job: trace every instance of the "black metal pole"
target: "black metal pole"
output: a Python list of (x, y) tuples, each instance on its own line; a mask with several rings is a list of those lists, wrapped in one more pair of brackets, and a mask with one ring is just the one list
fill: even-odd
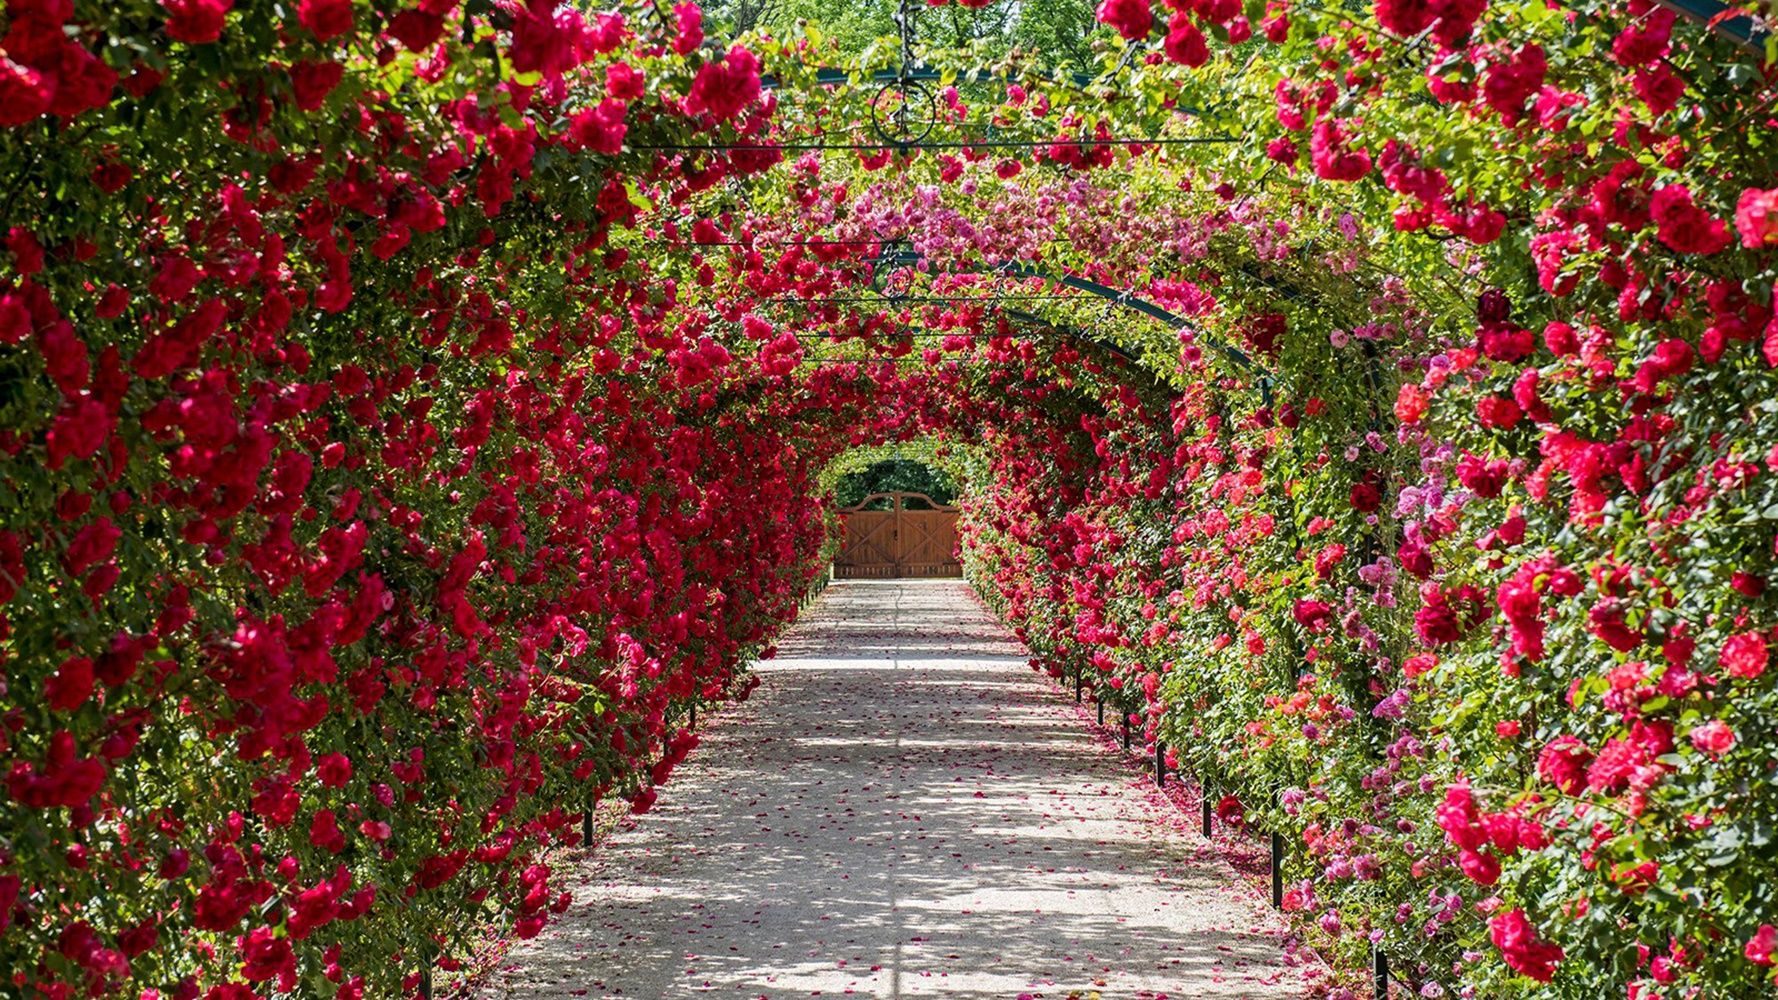
[(697, 723), (697, 705), (695, 701), (691, 703), (689, 710), (689, 716), (688, 729), (695, 730)]
[(1097, 708), (1097, 724), (1103, 728), (1104, 722), (1104, 701), (1103, 696), (1096, 698)]
[(1390, 977), (1387, 956), (1380, 944), (1373, 944), (1372, 963), (1374, 994), (1376, 1000), (1387, 1000), (1389, 989), (1389, 983)]
[(1124, 750), (1127, 751), (1131, 750), (1132, 740), (1130, 723), (1128, 713), (1124, 712), (1120, 709), (1122, 720), (1122, 745)]
[(1163, 742), (1157, 737), (1154, 744), (1154, 779), (1157, 787), (1164, 787), (1166, 770)]
[(1272, 905), (1281, 910), (1283, 901), (1283, 864), (1284, 844), (1282, 834), (1272, 833), (1270, 837)]
[(594, 829), (594, 814), (593, 807), (589, 804), (583, 813), (582, 822), (582, 849), (590, 848), (593, 839)]
[(1201, 783), (1201, 833), (1206, 838), (1211, 838), (1213, 831), (1212, 825), (1213, 815), (1210, 787), (1206, 784)]

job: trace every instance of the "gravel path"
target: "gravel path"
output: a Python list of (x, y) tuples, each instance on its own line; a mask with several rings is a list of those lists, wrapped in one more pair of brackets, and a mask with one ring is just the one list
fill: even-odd
[(570, 879), (576, 904), (536, 940), (520, 943), (484, 986), (483, 997), (779, 997), (824, 996), (995, 998), (1285, 998), (1305, 995), (1305, 974), (1284, 959), (1281, 921), (1168, 804), (1084, 730), (1075, 706), (1026, 666), (1020, 647), (957, 581), (852, 581), (835, 584), (760, 669), (763, 680), (750, 701), (722, 713), (647, 815), (616, 834)]

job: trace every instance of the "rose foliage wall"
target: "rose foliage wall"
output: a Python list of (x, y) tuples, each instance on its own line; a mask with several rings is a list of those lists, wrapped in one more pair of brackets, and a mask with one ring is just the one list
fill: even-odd
[[(1777, 867), (1771, 573), (1778, 513), (1778, 328), (1771, 319), (1778, 222), (1764, 59), (1652, 4), (1384, 0), (1374, 5), (1106, 0), (1102, 77), (1087, 86), (1026, 60), (929, 51), (935, 149), (872, 141), (869, 74), (889, 55), (834, 53), (816, 32), (728, 44), (692, 3), (596, 11), (544, 0), (8, 0), (0, 38), (0, 967), (20, 996), (391, 996), (413, 991), (494, 925), (530, 935), (567, 904), (548, 850), (579, 842), (581, 814), (607, 798), (642, 812), (695, 744), (688, 709), (748, 693), (746, 665), (796, 613), (829, 541), (822, 471), (851, 447), (936, 438), (967, 476), (970, 570), (1052, 672), (1081, 671), (1243, 821), (1291, 840), (1289, 910), (1338, 958), (1381, 944), (1422, 995), (1739, 996), (1771, 991)], [(1183, 316), (1180, 328), (1066, 289), (1040, 274), (1100, 281)], [(854, 71), (850, 84), (817, 84), (820, 63)]]

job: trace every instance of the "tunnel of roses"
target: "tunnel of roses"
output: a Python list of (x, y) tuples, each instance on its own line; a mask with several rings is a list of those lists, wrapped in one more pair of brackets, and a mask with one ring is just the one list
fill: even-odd
[(1778, 499), (1778, 208), (1767, 8), (1705, 2), (1490, 0), (1116, 0), (903, 10), (954, 25), (1080, 22), (1065, 60), (986, 29), (908, 45), (829, 39), (821, 21), (649, 2), (605, 10), (548, 0), (6, 0), (0, 56), (0, 993), (32, 997), (402, 996), (436, 988), (488, 933), (534, 934), (569, 902), (556, 871), (601, 803), (643, 811), (696, 743), (691, 708), (741, 698), (831, 554), (834, 471), (908, 448), (958, 476), (969, 578), (1051, 674), (1082, 677), (1240, 822), (1289, 841), (1285, 910), (1338, 967), (1384, 947), (1416, 996), (1667, 997), (1771, 996), (1778, 921), (1778, 671), (1768, 670)]

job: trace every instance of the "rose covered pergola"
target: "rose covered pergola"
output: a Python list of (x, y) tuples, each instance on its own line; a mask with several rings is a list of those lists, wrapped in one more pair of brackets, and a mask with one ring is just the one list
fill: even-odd
[[(1289, 0), (1105, 0), (1102, 73), (1086, 79), (1029, 60), (927, 50), (921, 86), (906, 87), (904, 52), (836, 53), (818, 32), (715, 43), (693, 3), (597, 11), (550, 0), (8, 0), (0, 20), (0, 661), (0, 967), (19, 996), (389, 996), (417, 990), (496, 923), (531, 935), (567, 903), (549, 861), (601, 799), (643, 810), (694, 744), (693, 706), (747, 696), (748, 669), (820, 576), (832, 529), (819, 476), (848, 448), (927, 438), (964, 474), (969, 573), (1050, 671), (1089, 686), (1243, 820), (1290, 842), (1284, 907), (1339, 961), (1385, 947), (1420, 996), (1765, 996), (1777, 943), (1778, 695), (1768, 666), (1778, 505), (1778, 195), (1761, 10), (1583, 0), (1380, 0), (1338, 8)], [(1147, 313), (1081, 290), (1092, 285), (1141, 298)]]

